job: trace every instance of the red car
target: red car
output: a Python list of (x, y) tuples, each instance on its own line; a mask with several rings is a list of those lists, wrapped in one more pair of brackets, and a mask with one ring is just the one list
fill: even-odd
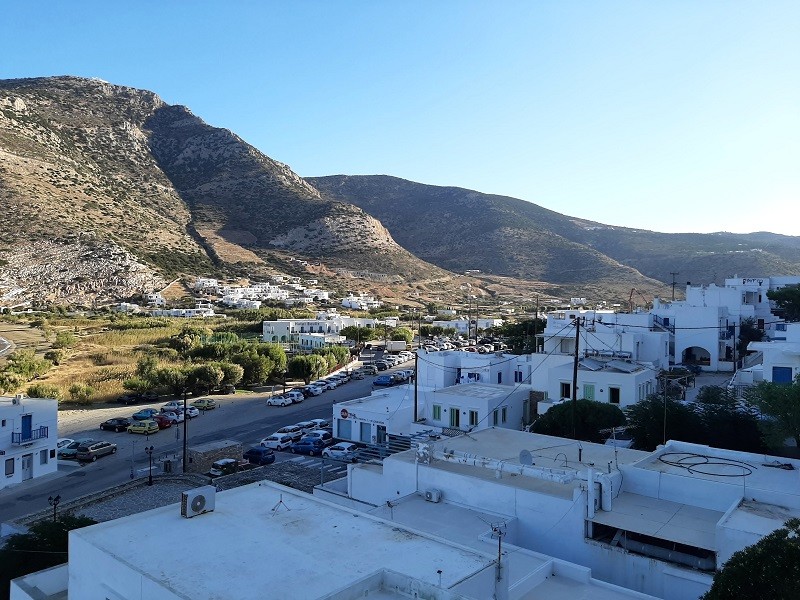
[(164, 429), (168, 428), (172, 426), (172, 421), (169, 419), (159, 414), (152, 416), (151, 419), (157, 423), (160, 429)]

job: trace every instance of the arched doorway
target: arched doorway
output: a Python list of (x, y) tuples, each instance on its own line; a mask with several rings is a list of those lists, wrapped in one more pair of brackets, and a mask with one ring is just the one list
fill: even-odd
[(709, 366), (711, 359), (710, 353), (704, 348), (696, 346), (692, 346), (685, 349), (682, 353), (682, 364), (687, 365), (692, 365)]

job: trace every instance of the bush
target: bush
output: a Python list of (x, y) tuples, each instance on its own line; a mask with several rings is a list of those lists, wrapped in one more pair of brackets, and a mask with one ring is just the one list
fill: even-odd
[(66, 357), (66, 351), (61, 349), (47, 351), (44, 355), (44, 358), (49, 361), (54, 365), (59, 365)]
[(68, 389), (70, 397), (73, 401), (79, 404), (89, 404), (95, 391), (91, 386), (79, 383), (75, 383)]
[(26, 393), (29, 397), (36, 398), (50, 398), (58, 400), (62, 399), (61, 389), (54, 385), (38, 383), (28, 387)]
[[(607, 437), (600, 433), (600, 429), (608, 429), (620, 426), (625, 424), (625, 416), (621, 409), (614, 405), (590, 400), (583, 399), (575, 401), (575, 433), (578, 440), (600, 443)], [(548, 435), (572, 438), (573, 428), (573, 408), (571, 400), (552, 407), (536, 421), (531, 429), (532, 432)]]
[(77, 338), (73, 332), (67, 331), (59, 331), (56, 336), (53, 346), (54, 349), (68, 348), (72, 348), (77, 342)]

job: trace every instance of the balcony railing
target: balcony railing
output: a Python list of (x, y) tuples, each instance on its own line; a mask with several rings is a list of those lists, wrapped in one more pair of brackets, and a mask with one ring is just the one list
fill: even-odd
[(25, 444), (33, 442), (40, 439), (44, 439), (48, 438), (48, 426), (40, 426), (39, 428), (33, 429), (29, 432), (12, 432), (12, 444)]

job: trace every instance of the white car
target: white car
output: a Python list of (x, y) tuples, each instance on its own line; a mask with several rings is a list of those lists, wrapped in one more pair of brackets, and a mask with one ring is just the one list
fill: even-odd
[(317, 396), (322, 394), (325, 390), (325, 389), (320, 386), (314, 384), (310, 384), (304, 387), (309, 391), (312, 396)]
[(287, 435), (291, 437), (293, 441), (299, 441), (305, 432), (297, 425), (289, 425), (283, 427), (276, 431), (274, 435), (279, 436), (283, 436)]
[(184, 413), (186, 417), (191, 419), (200, 415), (200, 410), (194, 406), (188, 405)]
[(295, 424), (298, 427), (305, 433), (319, 428), (315, 421), (303, 421)]
[(176, 413), (183, 410), (184, 405), (182, 401), (171, 401), (164, 405), (160, 409), (162, 413), (167, 412), (174, 412)]
[(288, 406), (292, 404), (292, 400), (283, 395), (277, 395), (279, 396), (274, 396), (267, 398), (266, 403), (267, 406)]
[(182, 411), (179, 412), (167, 411), (161, 413), (161, 417), (162, 416), (167, 419), (174, 424), (180, 423), (184, 421), (185, 417)]
[[(61, 449), (72, 444), (75, 440), (67, 438), (59, 438), (57, 444), (57, 449)], [(312, 429), (316, 428), (315, 426), (310, 428)]]
[(322, 456), (328, 458), (332, 458), (345, 461), (355, 461), (358, 450), (358, 446), (355, 444), (347, 442), (340, 442), (332, 446), (323, 450)]
[(325, 390), (331, 390), (336, 388), (336, 384), (328, 380), (318, 380), (314, 382), (313, 381), (313, 385), (317, 385)]
[(301, 391), (296, 390), (292, 390), (287, 392), (284, 396), (290, 399), (294, 403), (301, 403), (305, 398)]
[(276, 433), (264, 438), (260, 442), (260, 446), (270, 448), (274, 450), (283, 450), (291, 447), (293, 440), (292, 436), (285, 434), (278, 434)]
[(315, 425), (314, 429), (318, 429), (321, 430), (325, 429), (329, 427), (329, 423), (327, 420), (319, 418), (315, 418), (317, 419), (312, 419), (308, 420)]

